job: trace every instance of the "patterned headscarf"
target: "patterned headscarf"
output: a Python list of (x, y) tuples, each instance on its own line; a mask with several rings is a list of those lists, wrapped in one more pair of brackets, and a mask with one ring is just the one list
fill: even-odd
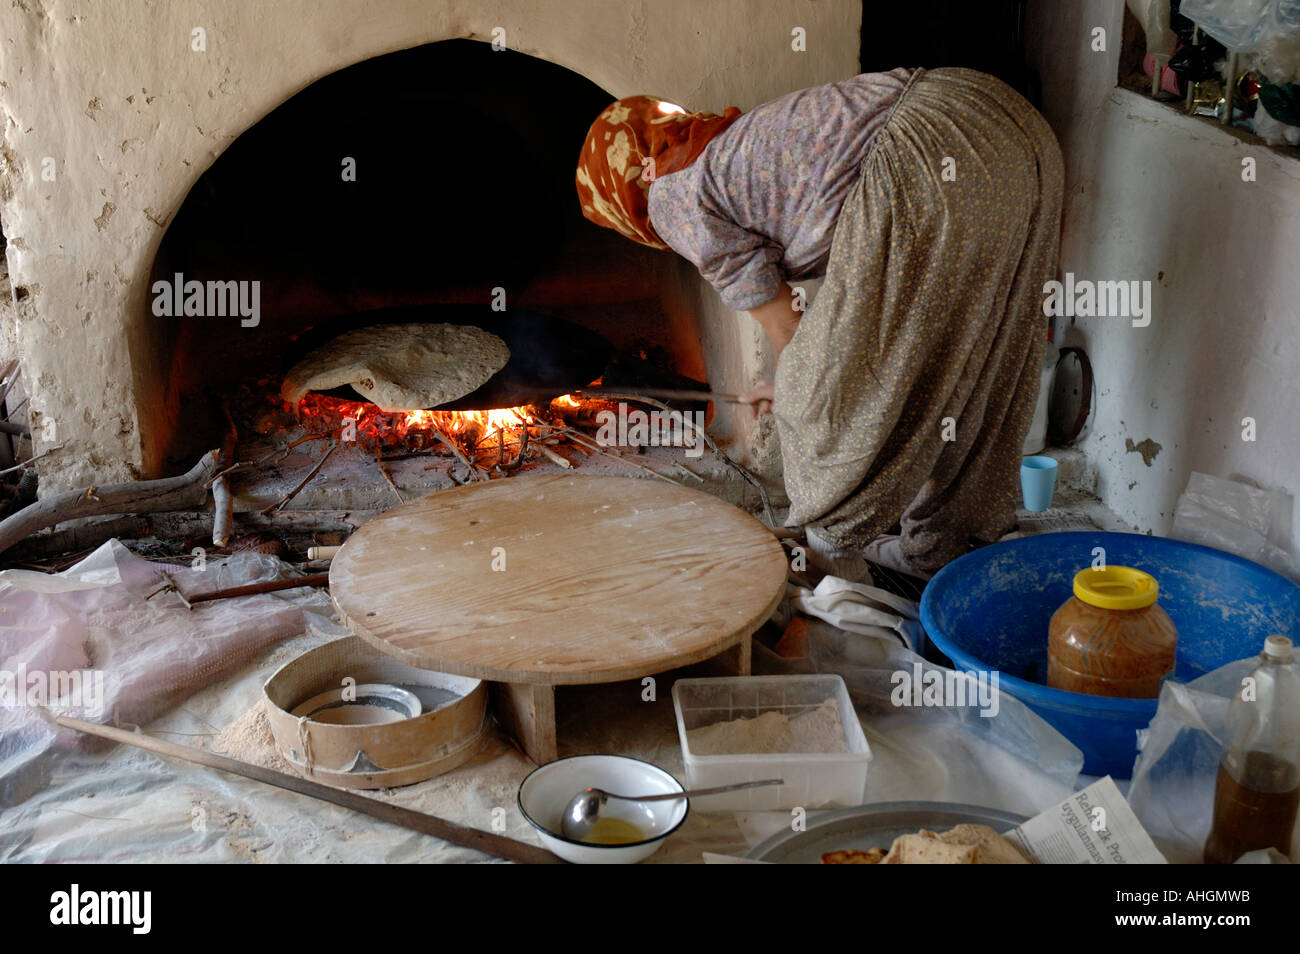
[(740, 116), (740, 109), (729, 106), (722, 117), (706, 112), (690, 113), (654, 97), (636, 96), (622, 99), (607, 107), (592, 125), (582, 148), (576, 175), (576, 185), (584, 216), (599, 225), (611, 228), (640, 243), (659, 249), (669, 248), (652, 228), (648, 213), (648, 190), (654, 178), (688, 167), (712, 140)]

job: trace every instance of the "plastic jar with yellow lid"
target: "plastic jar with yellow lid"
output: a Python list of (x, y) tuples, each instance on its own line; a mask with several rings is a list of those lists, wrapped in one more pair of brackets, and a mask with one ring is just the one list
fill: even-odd
[(1052, 688), (1100, 696), (1134, 698), (1156, 698), (1162, 681), (1174, 672), (1177, 635), (1173, 622), (1158, 604), (1158, 584), (1153, 576), (1131, 567), (1111, 566), (1081, 570), (1074, 578), (1073, 595), (1050, 619), (1047, 684)]

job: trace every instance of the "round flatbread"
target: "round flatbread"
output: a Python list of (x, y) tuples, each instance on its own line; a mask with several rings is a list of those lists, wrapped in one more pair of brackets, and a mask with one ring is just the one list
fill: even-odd
[(346, 385), (385, 410), (411, 410), (433, 408), (474, 392), (505, 366), (511, 353), (502, 339), (476, 326), (449, 324), (401, 324), (368, 327), (347, 332), (306, 356), (287, 373), (282, 389), (283, 398), (294, 406), (308, 391), (323, 391)]

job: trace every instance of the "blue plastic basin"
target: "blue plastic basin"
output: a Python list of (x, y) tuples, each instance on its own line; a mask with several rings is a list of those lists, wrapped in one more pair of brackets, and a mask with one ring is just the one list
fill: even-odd
[(921, 599), (921, 621), (929, 639), (962, 671), (999, 671), (1000, 688), (1019, 698), (1084, 752), (1084, 773), (1130, 778), (1136, 753), (1136, 732), (1151, 723), (1157, 700), (1106, 698), (1045, 687), (1049, 622), (1052, 615), (1071, 595), (1074, 573), (1093, 564), (1095, 547), (1104, 547), (1106, 564), (1136, 567), (1153, 575), (1159, 583), (1159, 601), (1178, 631), (1175, 679), (1186, 682), (1231, 661), (1259, 654), (1268, 635), (1284, 634), (1296, 640), (1300, 626), (1300, 586), (1255, 563), (1212, 548), (1142, 534), (1069, 532), (1029, 536), (978, 549), (945, 566), (926, 586)]

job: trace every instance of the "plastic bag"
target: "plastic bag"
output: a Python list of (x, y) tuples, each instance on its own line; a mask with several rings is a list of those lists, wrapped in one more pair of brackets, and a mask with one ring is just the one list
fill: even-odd
[(929, 800), (982, 805), (1031, 816), (1058, 803), (1073, 791), (1083, 762), (1081, 751), (1036, 714), (1006, 692), (995, 692), (996, 711), (977, 702), (962, 705), (930, 706), (895, 705), (900, 673), (951, 672), (928, 662), (899, 643), (896, 634), (874, 637), (844, 631), (814, 618), (808, 621), (807, 653), (803, 659), (780, 658), (756, 640), (753, 647), (754, 672), (769, 674), (800, 672), (839, 673), (845, 682), (873, 751), (864, 801)]
[[(47, 715), (63, 713), (92, 721), (137, 724), (147, 722), (202, 687), (243, 666), (261, 649), (304, 630), (303, 608), (271, 594), (198, 604), (191, 611), (173, 594), (148, 595), (163, 585), (166, 571), (187, 595), (283, 577), (288, 565), (267, 554), (244, 552), (194, 568), (151, 563), (132, 554), (118, 540), (110, 540), (75, 566), (56, 575), (14, 569), (0, 573), (0, 807), (20, 802), (44, 785), (61, 755), (105, 747), (105, 742), (53, 725)], [(328, 598), (315, 593), (326, 612)]]
[(1186, 489), (1179, 498), (1170, 534), (1171, 538), (1213, 547), (1252, 560), (1294, 580), (1300, 581), (1300, 567), (1293, 556), (1282, 546), (1289, 531), (1291, 499), (1284, 491), (1257, 488), (1241, 482), (1193, 472)]
[[(1226, 717), (1231, 695), (1239, 689), (1242, 680), (1260, 663), (1257, 656), (1232, 662), (1186, 684), (1166, 681), (1160, 694), (1157, 712), (1148, 728), (1138, 733), (1139, 750), (1129, 791), (1129, 804), (1170, 863), (1201, 863), (1203, 848), (1211, 828), (1215, 785), (1220, 756), (1227, 742), (1225, 735)], [(1300, 824), (1293, 833), (1291, 857), (1300, 858)]]
[(1300, 0), (1181, 0), (1180, 13), (1200, 25), (1202, 29), (1233, 51), (1253, 51), (1269, 40), (1300, 35)]
[(1171, 13), (1169, 0), (1127, 0), (1127, 6), (1142, 26), (1145, 34), (1146, 50), (1150, 54), (1167, 56), (1174, 51), (1177, 39), (1171, 27)]

